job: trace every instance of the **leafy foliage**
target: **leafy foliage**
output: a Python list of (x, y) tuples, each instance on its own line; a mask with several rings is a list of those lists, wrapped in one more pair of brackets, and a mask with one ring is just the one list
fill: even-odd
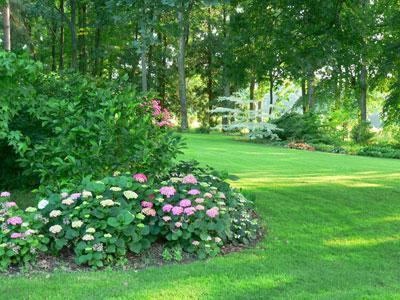
[(273, 123), (282, 130), (277, 133), (280, 139), (285, 140), (292, 141), (321, 142), (328, 140), (326, 133), (322, 129), (322, 124), (318, 115), (311, 113), (304, 114), (292, 113), (287, 113), (282, 116), (278, 119), (274, 120)]
[[(79, 183), (82, 178), (89, 174), (104, 175), (112, 170), (139, 168), (153, 174), (165, 172), (182, 146), (181, 140), (168, 129), (169, 124), (164, 118), (169, 115), (154, 103), (141, 100), (126, 81), (99, 82), (87, 77), (75, 74), (65, 74), (62, 78), (56, 75), (42, 75), (35, 64), (29, 61), (18, 60), (14, 54), (4, 56), (3, 67), (7, 71), (3, 83), (17, 81), (18, 88), (8, 87), (0, 97), (3, 111), (1, 116), (0, 145), (9, 158), (2, 165), (6, 170), (5, 177), (15, 176), (16, 162), (27, 178), (39, 178), (41, 183), (63, 186)], [(22, 98), (23, 92), (23, 101), (15, 101), (15, 99)], [(24, 70), (34, 70), (30, 73)]]
[(0, 270), (5, 270), (11, 265), (16, 265), (34, 263), (38, 253), (47, 251), (47, 243), (49, 242), (49, 238), (42, 234), (40, 230), (42, 226), (41, 214), (37, 213), (37, 209), (31, 207), (23, 211), (19, 209), (16, 203), (10, 200), (10, 195), (6, 192), (2, 192), (0, 198), (0, 222), (1, 226), (0, 235)]
[(353, 127), (352, 131), (351, 132), (352, 140), (357, 143), (362, 144), (368, 144), (374, 136), (374, 134), (371, 130), (371, 126), (369, 122), (360, 122), (360, 123)]

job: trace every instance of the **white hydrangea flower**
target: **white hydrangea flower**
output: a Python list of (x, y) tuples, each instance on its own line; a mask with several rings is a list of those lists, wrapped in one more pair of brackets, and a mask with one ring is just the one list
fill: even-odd
[(129, 190), (125, 191), (124, 190), (123, 195), (128, 199), (136, 199), (138, 198), (138, 194), (133, 191)]
[(83, 198), (87, 198), (92, 197), (92, 193), (89, 191), (83, 190), (82, 192), (82, 196)]
[(49, 203), (49, 201), (45, 199), (41, 200), (38, 204), (38, 208), (41, 210), (45, 208)]
[(111, 187), (110, 190), (114, 192), (120, 192), (122, 189), (119, 187)]
[(54, 210), (50, 212), (49, 216), (54, 218), (59, 216), (63, 213), (59, 210)]
[(62, 201), (61, 203), (65, 205), (69, 205), (68, 206), (73, 204), (74, 202), (74, 200), (70, 198), (67, 198), (63, 200)]
[(96, 199), (103, 199), (103, 196), (102, 195), (98, 195), (97, 197), (96, 195)]
[(95, 233), (96, 232), (95, 228), (90, 227), (91, 228), (89, 228), (85, 231), (88, 233)]
[(63, 226), (58, 225), (54, 225), (50, 227), (49, 230), (51, 233), (55, 234), (61, 232), (63, 228), (61, 227)]
[(80, 228), (83, 224), (83, 222), (79, 220), (75, 221), (73, 221), (71, 225), (72, 227), (73, 228)]
[(105, 236), (103, 237), (107, 238), (111, 238), (112, 236), (112, 235), (108, 233), (103, 235)]
[(90, 241), (94, 240), (94, 236), (90, 234), (85, 234), (82, 238), (82, 240), (86, 241)]
[(109, 206), (113, 206), (115, 204), (113, 200), (109, 199), (107, 199), (102, 201), (101, 200), (100, 205), (104, 207)]

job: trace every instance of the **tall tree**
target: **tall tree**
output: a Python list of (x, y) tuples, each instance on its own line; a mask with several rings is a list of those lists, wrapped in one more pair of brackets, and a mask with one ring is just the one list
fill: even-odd
[(11, 51), (11, 31), (10, 12), (10, 4), (8, 0), (6, 0), (4, 5), (3, 12), (3, 22), (4, 42), (4, 49), (7, 51)]

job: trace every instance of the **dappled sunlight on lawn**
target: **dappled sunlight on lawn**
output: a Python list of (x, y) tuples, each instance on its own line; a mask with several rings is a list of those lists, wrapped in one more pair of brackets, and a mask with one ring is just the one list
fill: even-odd
[[(271, 176), (267, 173), (260, 173), (255, 178), (253, 173), (236, 174), (240, 179), (233, 185), (249, 188), (257, 188), (272, 185), (275, 187), (290, 187), (303, 186), (327, 184), (331, 184), (342, 185), (346, 187), (352, 188), (375, 187), (389, 187), (388, 180), (396, 180), (400, 177), (400, 173), (376, 174), (369, 174), (339, 175), (325, 175), (316, 174), (311, 176), (307, 175), (289, 176), (279, 176), (275, 175)], [(385, 180), (385, 183), (381, 183), (382, 180)]]
[(375, 238), (359, 238), (361, 237), (354, 238), (338, 239), (334, 239), (326, 241), (324, 241), (324, 244), (328, 246), (341, 247), (345, 247), (366, 246), (372, 246), (384, 243), (391, 242), (399, 241), (400, 239), (400, 235), (396, 235), (398, 236), (381, 237)]

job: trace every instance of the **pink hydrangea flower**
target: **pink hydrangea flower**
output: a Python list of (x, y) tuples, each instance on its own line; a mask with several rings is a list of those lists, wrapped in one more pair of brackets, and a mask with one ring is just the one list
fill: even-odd
[(143, 183), (147, 182), (148, 179), (146, 175), (142, 173), (136, 173), (138, 174), (134, 174), (132, 177), (138, 182)]
[(0, 197), (10, 197), (11, 195), (11, 193), (9, 192), (5, 191), (0, 193)]
[(193, 215), (195, 212), (195, 208), (193, 207), (188, 207), (184, 209), (184, 213), (188, 216)]
[(174, 206), (172, 209), (172, 214), (175, 215), (181, 215), (183, 212), (183, 208), (179, 206)]
[(187, 207), (191, 206), (191, 201), (188, 199), (184, 199), (180, 201), (179, 205), (182, 207)]
[(210, 193), (205, 193), (204, 196), (206, 198), (212, 198), (212, 194)]
[(81, 197), (81, 193), (74, 193), (70, 195), (70, 198), (74, 200), (75, 200)]
[(197, 179), (191, 174), (190, 174), (186, 176), (182, 179), (182, 183), (185, 184), (197, 184)]
[(142, 209), (142, 213), (148, 216), (154, 216), (152, 217), (156, 216), (156, 211), (154, 209), (147, 207)]
[(15, 216), (16, 217), (12, 217), (7, 220), (7, 223), (11, 225), (18, 225), (23, 223), (23, 221), (21, 217)]
[(162, 219), (166, 222), (170, 221), (171, 219), (171, 217), (169, 216), (164, 216)]
[(175, 196), (176, 191), (174, 187), (169, 186), (165, 186), (165, 187), (160, 188), (160, 193), (163, 195), (167, 196), (167, 198), (169, 198), (173, 196), (174, 194)]
[(214, 207), (206, 211), (206, 214), (211, 218), (215, 218), (217, 215), (218, 217), (219, 211), (218, 207)]
[(151, 202), (146, 201), (142, 201), (141, 203), (142, 207), (147, 208), (151, 208), (153, 207), (153, 203)]
[(194, 208), (198, 211), (201, 211), (205, 209), (206, 208), (202, 205), (198, 205)]
[(16, 207), (17, 206), (15, 202), (5, 202), (4, 205), (6, 208)]
[(175, 225), (175, 227), (180, 228), (182, 225), (182, 223), (180, 222), (176, 222)]
[(173, 206), (171, 204), (167, 204), (162, 207), (163, 212), (170, 212), (172, 210)]
[(219, 197), (222, 199), (226, 199), (226, 197), (224, 193), (220, 192)]
[(200, 193), (201, 192), (197, 189), (192, 189), (188, 191), (188, 194), (191, 195), (199, 195)]
[(204, 202), (204, 198), (196, 198), (195, 201), (196, 203), (200, 203), (199, 204)]
[(21, 238), (25, 236), (21, 233), (12, 233), (10, 237), (13, 239)]

